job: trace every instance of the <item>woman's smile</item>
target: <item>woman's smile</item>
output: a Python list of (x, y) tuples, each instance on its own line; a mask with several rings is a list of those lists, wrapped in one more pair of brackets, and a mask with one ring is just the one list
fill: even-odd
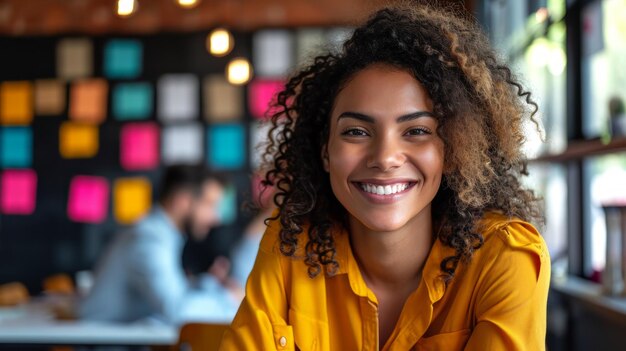
[(357, 191), (359, 193), (368, 201), (372, 202), (374, 204), (387, 204), (402, 200), (418, 183), (418, 181), (401, 179), (368, 179), (366, 180), (352, 181), (351, 183)]

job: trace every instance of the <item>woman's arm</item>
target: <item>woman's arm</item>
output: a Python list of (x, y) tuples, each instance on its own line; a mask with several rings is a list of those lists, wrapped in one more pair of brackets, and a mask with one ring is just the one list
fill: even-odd
[(503, 245), (486, 273), (485, 279), (478, 290), (478, 299), (475, 311), (476, 323), (465, 350), (545, 350), (546, 320), (547, 299), (550, 277), (550, 259), (545, 243), (532, 227), (516, 224), (505, 227), (501, 235)]
[(278, 226), (271, 225), (266, 231), (258, 252), (256, 261), (248, 279), (246, 287), (246, 295), (230, 327), (225, 333), (220, 347), (221, 351), (246, 350), (294, 350), (294, 341), (292, 327), (287, 324), (288, 306), (285, 279), (285, 273), (281, 262), (282, 256), (277, 248), (278, 234)]

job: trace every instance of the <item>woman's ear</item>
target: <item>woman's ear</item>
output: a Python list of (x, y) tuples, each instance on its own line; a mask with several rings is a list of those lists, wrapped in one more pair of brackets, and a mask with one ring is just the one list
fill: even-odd
[(327, 144), (324, 144), (321, 150), (321, 156), (323, 164), (324, 170), (327, 172), (329, 172), (329, 161)]

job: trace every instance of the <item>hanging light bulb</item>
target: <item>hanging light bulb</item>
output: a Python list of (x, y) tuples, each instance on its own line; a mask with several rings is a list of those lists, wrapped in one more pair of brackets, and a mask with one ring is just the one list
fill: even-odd
[(221, 57), (226, 55), (231, 52), (234, 46), (234, 41), (233, 37), (229, 31), (225, 29), (221, 28), (217, 28), (210, 33), (207, 37), (207, 49), (209, 53), (217, 57)]
[(252, 73), (252, 69), (248, 59), (239, 57), (231, 60), (227, 66), (226, 75), (227, 75), (227, 79), (231, 84), (238, 85), (242, 85), (246, 83), (250, 80)]
[(177, 0), (177, 2), (181, 7), (189, 9), (190, 8), (192, 8), (198, 5), (199, 1), (200, 0)]
[(135, 12), (137, 8), (137, 4), (136, 0), (118, 0), (117, 5), (117, 14), (121, 17), (125, 17), (129, 16)]

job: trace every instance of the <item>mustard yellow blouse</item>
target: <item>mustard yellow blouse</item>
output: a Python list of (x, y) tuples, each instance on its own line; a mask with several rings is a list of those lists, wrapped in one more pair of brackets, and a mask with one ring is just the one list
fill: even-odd
[[(545, 242), (533, 226), (518, 219), (509, 219), (497, 213), (487, 213), (481, 223), (484, 245), (474, 255), (470, 264), (460, 264), (452, 281), (447, 287), (441, 278), (440, 264), (442, 259), (453, 254), (453, 250), (436, 240), (426, 261), (419, 286), (407, 299), (395, 328), (382, 350), (545, 350), (546, 308), (550, 276), (550, 260)], [(261, 243), (256, 262), (246, 286), (246, 296), (229, 330), (225, 332), (220, 350), (379, 350), (377, 306), (377, 299), (365, 283), (351, 251), (347, 231), (336, 231), (335, 239), (339, 269), (335, 276), (320, 275), (313, 279), (307, 276), (307, 267), (302, 260), (285, 257), (279, 251), (278, 222), (274, 221), (268, 228)]]

